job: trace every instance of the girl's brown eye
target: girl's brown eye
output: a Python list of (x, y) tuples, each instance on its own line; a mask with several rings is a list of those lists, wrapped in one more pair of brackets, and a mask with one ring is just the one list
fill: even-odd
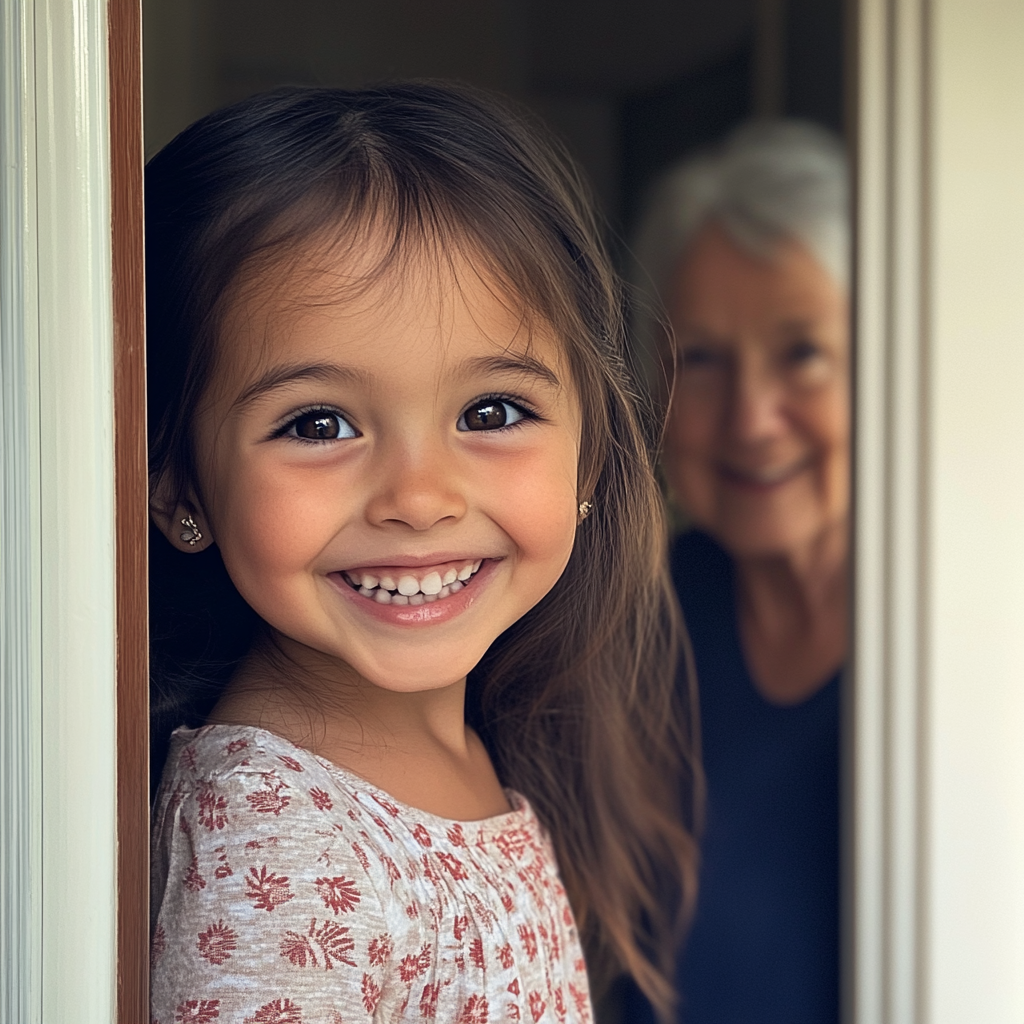
[(523, 412), (514, 405), (508, 402), (496, 400), (484, 400), (472, 406), (464, 412), (457, 423), (457, 429), (465, 431), (482, 431), (499, 429), (517, 422), (524, 418)]
[(302, 440), (321, 441), (355, 437), (356, 433), (343, 417), (336, 413), (326, 410), (317, 410), (298, 416), (292, 423), (288, 433)]

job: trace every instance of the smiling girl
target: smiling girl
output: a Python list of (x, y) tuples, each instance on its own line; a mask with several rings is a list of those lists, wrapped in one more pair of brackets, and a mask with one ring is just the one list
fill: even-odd
[(365, 91), (289, 90), (254, 98), (197, 122), (151, 161), (146, 179), (152, 511), (156, 531), (152, 554), (154, 747), (167, 758), (153, 816), (153, 1021), (349, 1024), (356, 1021), (588, 1021), (591, 1011), (586, 962), (595, 978), (624, 969), (666, 1014), (672, 1005), (671, 952), (678, 919), (692, 900), (694, 847), (677, 811), (693, 799), (688, 710), (675, 697), (676, 621), (663, 563), (664, 531), (648, 442), (651, 431), (623, 357), (620, 294), (576, 175), (557, 151), (493, 102), (455, 88), (415, 83)]

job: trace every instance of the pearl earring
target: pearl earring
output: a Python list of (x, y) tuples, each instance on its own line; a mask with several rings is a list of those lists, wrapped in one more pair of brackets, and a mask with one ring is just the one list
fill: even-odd
[(591, 502), (587, 501), (583, 501), (578, 506), (578, 523), (582, 523), (588, 516), (593, 506)]
[(190, 513), (186, 517), (180, 520), (181, 525), (187, 529), (179, 535), (182, 542), (187, 542), (192, 548), (202, 539), (203, 535)]

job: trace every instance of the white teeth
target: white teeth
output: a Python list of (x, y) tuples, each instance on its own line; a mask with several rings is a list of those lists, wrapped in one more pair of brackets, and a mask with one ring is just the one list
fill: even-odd
[(424, 594), (438, 594), (442, 589), (442, 581), (439, 573), (435, 571), (431, 571), (418, 583), (418, 589)]
[(381, 604), (420, 605), (444, 598), (463, 589), (466, 583), (480, 568), (482, 560), (477, 561), (458, 570), (449, 567), (442, 576), (440, 571), (432, 570), (421, 580), (410, 574), (401, 575), (398, 579), (388, 576), (378, 577), (370, 572), (354, 574), (345, 570), (344, 576), (360, 595), (371, 599)]

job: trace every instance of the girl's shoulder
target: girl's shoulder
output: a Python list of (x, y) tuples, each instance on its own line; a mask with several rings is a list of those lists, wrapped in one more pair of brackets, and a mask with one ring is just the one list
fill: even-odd
[(359, 816), (360, 808), (357, 794), (343, 784), (316, 755), (266, 730), (253, 727), (217, 724), (194, 729), (180, 728), (173, 733), (155, 808), (154, 826), (158, 828), (165, 815), (180, 817), (182, 804), (195, 803), (195, 824), (201, 832), (218, 833), (227, 830), (277, 831), (282, 827), (322, 826), (326, 820)]
[(457, 854), (461, 849), (494, 854), (498, 861), (515, 861), (526, 852), (550, 858), (550, 840), (525, 797), (508, 790), (512, 810), (503, 815), (471, 822), (452, 821), (402, 803), (358, 775), (328, 761), (278, 735), (258, 727), (217, 724), (194, 729), (180, 728), (174, 732), (154, 813), (154, 840), (171, 817), (187, 832), (193, 827), (213, 840), (221, 833), (278, 834), (286, 831), (293, 842), (308, 832), (320, 836), (325, 830), (347, 836), (358, 860), (367, 848), (418, 860), (424, 852)]
[(258, 805), (265, 804), (269, 812), (278, 815), (292, 803), (299, 792), (309, 793), (320, 785), (338, 791), (335, 796), (343, 798), (345, 791), (332, 776), (327, 763), (309, 751), (265, 729), (241, 725), (217, 724), (193, 729), (180, 727), (172, 734), (157, 803), (175, 792), (209, 785), (248, 788), (254, 785), (275, 788), (281, 796), (280, 801), (251, 801), (253, 810), (258, 812)]
[(175, 733), (154, 817), (152, 872), (154, 1019), (184, 1019), (190, 1006), (216, 1006), (223, 1020), (271, 1020), (286, 1002), (303, 1021), (484, 1020), (507, 1004), (507, 1019), (585, 1021), (590, 1013), (586, 973), (571, 912), (548, 839), (526, 801), (512, 793), (513, 811), (481, 822), (453, 822), (401, 804), (365, 781), (262, 729), (219, 725)]

